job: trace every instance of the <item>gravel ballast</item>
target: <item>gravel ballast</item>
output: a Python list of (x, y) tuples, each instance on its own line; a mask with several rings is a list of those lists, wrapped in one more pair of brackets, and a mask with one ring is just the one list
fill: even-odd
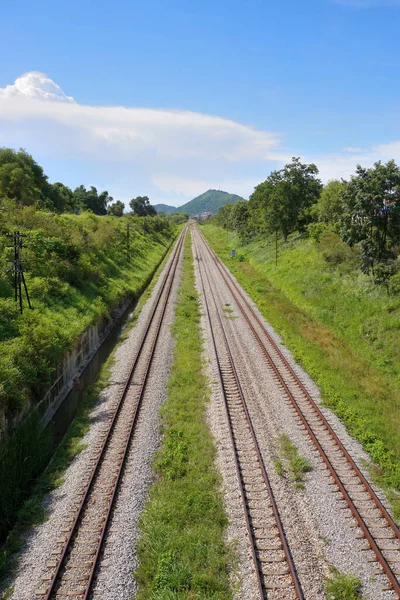
[[(138, 519), (147, 497), (148, 490), (153, 478), (151, 466), (152, 457), (160, 442), (158, 411), (165, 398), (165, 391), (172, 357), (173, 341), (170, 330), (174, 315), (174, 304), (180, 276), (180, 265), (177, 272), (163, 322), (136, 430), (131, 444), (121, 487), (115, 503), (113, 517), (108, 531), (99, 573), (94, 588), (94, 596), (106, 600), (127, 600), (135, 594), (135, 584), (131, 573), (136, 567), (135, 545), (139, 533), (137, 525)], [(9, 583), (13, 587), (12, 600), (33, 600), (36, 591), (45, 587), (45, 578), (51, 572), (47, 566), (51, 551), (55, 546), (57, 540), (63, 537), (62, 531), (70, 521), (70, 517), (74, 510), (74, 500), (82, 492), (90, 466), (90, 462), (96, 454), (130, 369), (131, 362), (137, 349), (156, 295), (172, 256), (170, 256), (154, 287), (150, 298), (143, 307), (136, 323), (129, 332), (126, 338), (116, 350), (108, 386), (101, 392), (100, 399), (90, 416), (90, 428), (81, 441), (86, 447), (72, 462), (65, 473), (63, 484), (48, 495), (44, 501), (44, 507), (48, 517), (47, 521), (34, 528), (28, 535), (19, 557), (16, 575)]]

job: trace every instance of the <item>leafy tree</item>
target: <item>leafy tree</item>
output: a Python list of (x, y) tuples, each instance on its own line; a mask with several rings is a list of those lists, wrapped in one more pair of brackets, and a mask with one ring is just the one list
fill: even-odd
[(317, 178), (318, 170), (315, 164), (302, 164), (299, 158), (295, 158), (280, 171), (273, 171), (265, 182), (257, 186), (249, 201), (249, 209), (252, 214), (253, 221), (258, 229), (270, 232), (281, 233), (286, 241), (290, 233), (296, 229), (303, 230), (312, 218), (311, 209), (319, 197), (322, 186), (321, 181)]
[(57, 182), (53, 184), (47, 183), (45, 190), (46, 197), (50, 200), (53, 207), (56, 211), (60, 213), (65, 212), (73, 212), (75, 207), (74, 200), (74, 195), (71, 189), (60, 182)]
[(112, 216), (121, 217), (123, 216), (123, 212), (125, 207), (125, 204), (121, 201), (117, 201), (108, 206), (107, 210), (107, 214)]
[(38, 201), (42, 198), (47, 179), (42, 169), (25, 150), (21, 149), (18, 152), (9, 148), (0, 148), (0, 194), (10, 198), (14, 198), (19, 204), (26, 205), (31, 205)]
[(232, 208), (230, 212), (232, 226), (234, 230), (238, 232), (239, 236), (243, 239), (248, 235), (249, 231), (248, 224), (249, 224), (249, 220), (248, 201), (242, 200), (230, 205)]
[(400, 169), (392, 159), (386, 165), (378, 161), (372, 168), (366, 169), (358, 165), (356, 169), (356, 174), (344, 186), (342, 195), (343, 199), (343, 214), (341, 220), (341, 234), (343, 239), (351, 245), (355, 243), (360, 243), (362, 253), (363, 269), (368, 272), (373, 267), (375, 262), (387, 259), (392, 256), (390, 250), (391, 246), (398, 246), (400, 242)]
[(147, 196), (142, 197), (138, 196), (138, 197), (132, 199), (129, 204), (134, 214), (138, 216), (156, 216), (157, 212), (155, 208), (151, 205)]
[(339, 180), (332, 180), (327, 183), (322, 190), (319, 200), (314, 206), (312, 211), (318, 221), (332, 225), (338, 225), (342, 216), (343, 210), (343, 203), (342, 194), (344, 187), (344, 183)]
[(215, 218), (217, 223), (226, 229), (231, 230), (233, 229), (233, 217), (232, 219), (233, 204), (228, 203), (222, 206), (219, 210)]
[(73, 193), (73, 197), (74, 205), (82, 210), (91, 210), (94, 214), (101, 215), (107, 215), (107, 204), (112, 202), (113, 198), (109, 195), (107, 191), (98, 194), (96, 187), (91, 186), (89, 190), (86, 190), (85, 186), (81, 185), (75, 189)]

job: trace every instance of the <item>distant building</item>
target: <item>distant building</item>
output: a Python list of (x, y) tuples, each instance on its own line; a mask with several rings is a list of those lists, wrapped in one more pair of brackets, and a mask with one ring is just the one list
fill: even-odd
[(204, 212), (200, 213), (199, 218), (201, 220), (205, 220), (213, 216), (213, 213), (208, 211), (202, 211)]

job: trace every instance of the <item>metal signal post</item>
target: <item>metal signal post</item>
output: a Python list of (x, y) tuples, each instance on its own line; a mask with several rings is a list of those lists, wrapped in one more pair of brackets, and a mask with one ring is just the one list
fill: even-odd
[(18, 231), (14, 231), (14, 234), (6, 234), (7, 236), (13, 239), (14, 259), (13, 259), (11, 268), (14, 278), (14, 284), (15, 302), (19, 301), (20, 311), (21, 315), (23, 312), (22, 287), (23, 284), (29, 308), (32, 309), (28, 291), (24, 275), (22, 259), (21, 258), (23, 243), (22, 234)]

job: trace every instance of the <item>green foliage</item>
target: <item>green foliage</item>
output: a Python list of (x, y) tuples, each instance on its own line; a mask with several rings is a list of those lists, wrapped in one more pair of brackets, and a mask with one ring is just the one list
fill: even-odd
[(44, 174), (42, 169), (25, 150), (21, 149), (18, 152), (8, 148), (0, 148), (0, 197), (5, 196), (9, 198), (13, 198), (19, 203), (25, 205), (32, 205), (41, 199), (43, 190), (46, 184), (47, 178)]
[(205, 412), (209, 392), (203, 368), (201, 352), (202, 341), (199, 329), (200, 311), (194, 285), (194, 277), (189, 235), (185, 241), (183, 279), (179, 290), (173, 333), (175, 339), (174, 358), (168, 388), (168, 398), (161, 411), (163, 424), (164, 440), (154, 464), (158, 477), (150, 492), (150, 500), (143, 511), (140, 522), (142, 533), (138, 546), (139, 567), (135, 575), (139, 585), (138, 599), (147, 600), (176, 599), (227, 600), (231, 598), (229, 587), (229, 555), (223, 541), (227, 520), (224, 513), (220, 485), (220, 478), (214, 467), (215, 448), (206, 421)]
[[(296, 447), (294, 444), (286, 434), (281, 434), (278, 439), (280, 450), (286, 462), (289, 478), (294, 487), (298, 489), (303, 489), (304, 487), (305, 475), (312, 470), (311, 462), (306, 458), (299, 455)], [(279, 467), (283, 470), (281, 462)], [(278, 468), (277, 470), (278, 474), (283, 474), (278, 472)]]
[(344, 187), (344, 183), (338, 180), (331, 180), (323, 188), (317, 203), (312, 207), (312, 213), (318, 221), (338, 228), (343, 211), (343, 203), (342, 194)]
[(107, 214), (111, 216), (120, 217), (122, 217), (124, 211), (125, 205), (124, 203), (120, 201), (116, 201), (108, 206), (107, 210)]
[(173, 207), (163, 204), (156, 205), (155, 207), (157, 211), (162, 211), (166, 213), (185, 212), (191, 217), (198, 215), (202, 212), (206, 211), (215, 214), (219, 211), (221, 207), (227, 204), (233, 204), (239, 201), (243, 201), (243, 198), (237, 195), (218, 190), (211, 190), (211, 189), (179, 207)]
[[(28, 497), (33, 481), (43, 469), (48, 462), (52, 452), (52, 438), (51, 431), (43, 431), (38, 414), (33, 413), (19, 426), (17, 431), (7, 434), (3, 433), (0, 442), (0, 476), (2, 481), (0, 499), (0, 541), (14, 521), (20, 500)], [(25, 519), (29, 518), (28, 512), (32, 513), (33, 508), (32, 504), (26, 506), (22, 515)]]
[[(81, 334), (93, 323), (102, 318), (108, 318), (110, 310), (117, 307), (120, 301), (137, 293), (164, 253), (176, 231), (175, 224), (156, 217), (151, 219), (144, 225), (142, 218), (128, 216), (118, 219), (111, 217), (98, 217), (90, 213), (78, 215), (57, 215), (37, 210), (34, 206), (19, 208), (9, 201), (0, 215), (0, 288), (0, 340), (2, 344), (0, 359), (0, 414), (10, 417), (22, 408), (29, 398), (34, 402), (40, 399), (52, 380), (57, 361)], [(26, 309), (20, 316), (14, 301), (13, 283), (9, 267), (13, 252), (4, 233), (20, 230), (25, 236), (22, 251), (26, 279), (34, 310)], [(130, 227), (130, 263), (127, 256), (127, 223)]]
[(291, 162), (279, 171), (273, 171), (265, 181), (257, 186), (249, 201), (249, 212), (256, 228), (261, 231), (272, 232), (280, 232), (286, 241), (289, 234), (297, 229), (302, 230), (311, 220), (311, 208), (320, 195), (322, 184), (317, 177), (318, 170), (315, 164), (302, 164), (299, 158), (293, 158)]
[(151, 205), (147, 196), (141, 197), (139, 196), (131, 200), (129, 204), (132, 210), (135, 215), (144, 217), (145, 216), (156, 216), (157, 212), (154, 206)]
[(338, 569), (331, 567), (331, 577), (327, 578), (325, 582), (326, 600), (357, 600), (361, 599), (361, 595), (360, 591), (361, 587), (361, 580), (354, 575), (341, 573)]
[[(385, 289), (374, 284), (371, 278), (356, 269), (358, 258), (357, 251), (341, 241), (335, 233), (328, 230), (317, 244), (314, 240), (293, 236), (279, 246), (280, 260), (277, 268), (274, 259), (274, 241), (257, 238), (243, 247), (236, 235), (208, 223), (203, 230), (214, 248), (259, 306), (263, 314), (282, 336), (285, 343), (320, 387), (324, 403), (332, 408), (346, 424), (349, 430), (363, 445), (379, 468), (379, 484), (389, 490), (400, 490), (400, 372), (398, 358), (400, 327), (400, 298), (395, 295), (388, 295)], [(231, 247), (236, 247), (238, 253), (245, 251), (244, 263), (229, 258)], [(400, 518), (400, 504), (397, 498), (394, 504), (395, 514)], [(398, 274), (389, 279), (389, 291), (391, 281), (397, 282)]]
[(358, 165), (354, 176), (344, 186), (342, 194), (343, 208), (343, 214), (341, 220), (341, 234), (343, 239), (350, 244), (361, 243), (363, 271), (368, 272), (373, 269), (375, 261), (384, 261), (392, 256), (391, 249), (400, 244), (400, 170), (393, 160), (384, 165), (379, 160), (372, 168), (366, 169)]

